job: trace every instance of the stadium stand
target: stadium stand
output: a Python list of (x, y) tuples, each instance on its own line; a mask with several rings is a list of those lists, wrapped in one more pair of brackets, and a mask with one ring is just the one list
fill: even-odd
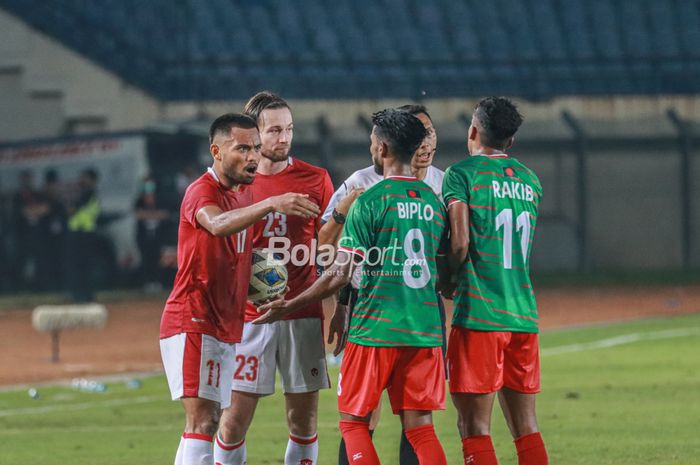
[[(485, 2), (477, 0), (339, 0), (332, 2), (304, 0), (300, 4), (278, 0), (250, 2), (245, 0), (171, 1), (112, 0), (97, 2), (82, 0), (0, 0), (1, 7), (163, 101), (244, 99), (264, 85), (292, 98), (366, 98), (420, 96), (424, 91), (433, 97), (465, 97), (495, 93), (514, 95), (536, 100), (568, 95), (686, 94), (700, 92), (700, 3), (693, 0), (664, 1), (654, 0), (502, 0)], [(479, 24), (490, 24), (488, 31), (480, 29)]]

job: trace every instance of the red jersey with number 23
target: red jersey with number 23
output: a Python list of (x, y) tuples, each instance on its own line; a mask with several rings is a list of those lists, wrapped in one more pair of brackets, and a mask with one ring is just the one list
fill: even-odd
[[(268, 248), (272, 238), (285, 238), (289, 240), (290, 261), (286, 263), (288, 274), (288, 285), (290, 289), (285, 298), (292, 299), (310, 286), (317, 279), (315, 262), (309, 258), (316, 255), (316, 234), (321, 225), (321, 216), (305, 219), (299, 216), (288, 216), (284, 214), (273, 212), (254, 225), (253, 248)], [(328, 172), (324, 169), (296, 159), (289, 157), (289, 164), (282, 172), (272, 175), (256, 174), (256, 178), (252, 186), (253, 202), (258, 202), (270, 197), (292, 192), (308, 194), (310, 200), (318, 205), (322, 213), (326, 209), (334, 190), (333, 185)], [(322, 304), (318, 302), (301, 309), (284, 318), (285, 320), (314, 317), (323, 318)], [(251, 321), (259, 316), (254, 305), (248, 301), (245, 321)], [(276, 244), (272, 244), (274, 250), (281, 241), (276, 239)]]
[(160, 328), (160, 339), (180, 333), (198, 333), (210, 335), (222, 342), (235, 343), (241, 340), (244, 315), (251, 270), (252, 238), (250, 228), (228, 237), (216, 237), (200, 225), (196, 219), (197, 212), (205, 206), (214, 205), (225, 211), (232, 210), (252, 205), (252, 194), (249, 186), (241, 186), (237, 192), (222, 186), (211, 169), (188, 187), (181, 204), (178, 238), (178, 268), (173, 289), (165, 305)]

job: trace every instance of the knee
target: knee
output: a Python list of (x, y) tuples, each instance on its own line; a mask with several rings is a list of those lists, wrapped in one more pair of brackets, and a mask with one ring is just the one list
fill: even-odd
[(300, 408), (289, 408), (287, 412), (287, 417), (290, 433), (294, 435), (303, 436), (310, 436), (316, 433), (317, 421), (317, 415), (315, 411), (311, 410), (307, 410)]
[(539, 431), (536, 419), (535, 417), (529, 417), (525, 418), (513, 418), (511, 421), (511, 431), (514, 439), (527, 435), (538, 432)]
[(194, 433), (201, 434), (213, 437), (217, 432), (219, 425), (219, 412), (201, 412), (188, 419), (189, 430)]
[(466, 413), (459, 412), (458, 417), (458, 429), (462, 438), (474, 436), (486, 435), (490, 435), (490, 417), (483, 418), (470, 412)]
[(223, 441), (230, 444), (239, 442), (244, 439), (247, 432), (247, 428), (248, 422), (244, 422), (240, 415), (236, 415), (235, 411), (229, 408), (225, 410), (221, 418), (220, 423), (219, 430)]

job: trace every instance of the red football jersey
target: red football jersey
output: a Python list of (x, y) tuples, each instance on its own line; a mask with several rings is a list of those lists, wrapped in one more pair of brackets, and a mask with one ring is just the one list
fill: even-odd
[(235, 192), (220, 184), (212, 170), (193, 182), (186, 191), (181, 206), (177, 249), (178, 268), (173, 289), (165, 305), (160, 328), (160, 337), (165, 338), (182, 332), (201, 333), (212, 336), (223, 342), (233, 343), (241, 341), (244, 312), (251, 272), (252, 232), (251, 227), (229, 237), (215, 237), (196, 221), (196, 214), (203, 206), (216, 205), (224, 211), (250, 206), (252, 202), (251, 188), (243, 186)]
[[(328, 172), (324, 169), (290, 157), (288, 166), (281, 172), (274, 175), (265, 175), (258, 172), (251, 188), (253, 192), (253, 202), (258, 202), (267, 198), (291, 192), (308, 194), (310, 200), (317, 204), (323, 213), (333, 193), (334, 188)], [(305, 219), (298, 216), (289, 216), (279, 213), (271, 213), (253, 226), (253, 248), (267, 248), (271, 239), (275, 237), (288, 239), (290, 243), (289, 253), (294, 252), (294, 247), (301, 244), (310, 252), (312, 251), (312, 242), (321, 226), (321, 217)], [(315, 262), (309, 259), (304, 260), (304, 253), (297, 247), (296, 260), (297, 264), (290, 262), (286, 263), (288, 274), (288, 286), (290, 290), (286, 298), (291, 299), (310, 286), (317, 279)], [(294, 319), (314, 317), (323, 318), (322, 304), (317, 302), (294, 312), (284, 319)], [(251, 321), (259, 316), (254, 305), (248, 301), (245, 321)], [(315, 248), (312, 253), (315, 257)]]

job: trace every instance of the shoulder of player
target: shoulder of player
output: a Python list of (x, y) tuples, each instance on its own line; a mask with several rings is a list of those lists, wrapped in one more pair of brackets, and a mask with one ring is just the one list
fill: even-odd
[(374, 174), (375, 174), (373, 165), (365, 168), (358, 170), (352, 173), (344, 182), (348, 190), (358, 187), (366, 187)]
[(328, 171), (324, 168), (312, 164), (299, 159), (295, 157), (292, 162), (292, 166), (296, 172), (298, 171), (310, 173), (318, 175), (320, 177), (324, 177), (328, 175)]
[(362, 204), (370, 203), (382, 198), (384, 193), (387, 180), (383, 180), (367, 188), (355, 201), (356, 202), (361, 201)]
[(214, 179), (213, 179), (209, 173), (206, 172), (198, 178), (193, 181), (186, 189), (183, 198), (187, 198), (195, 194), (199, 194), (203, 191), (208, 191), (212, 192), (218, 190), (218, 182)]
[(539, 179), (535, 172), (533, 170), (517, 159), (513, 157), (509, 157), (509, 160), (517, 165), (517, 168), (528, 174), (538, 185), (539, 183)]

